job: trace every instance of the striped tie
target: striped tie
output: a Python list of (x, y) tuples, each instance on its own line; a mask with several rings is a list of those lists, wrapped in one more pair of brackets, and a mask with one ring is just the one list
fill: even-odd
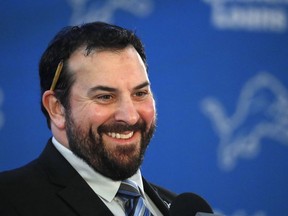
[(145, 206), (143, 197), (142, 196), (137, 185), (134, 182), (127, 180), (121, 182), (121, 184), (117, 194), (124, 202), (125, 204), (125, 212), (126, 216), (152, 216), (152, 215), (146, 206)]

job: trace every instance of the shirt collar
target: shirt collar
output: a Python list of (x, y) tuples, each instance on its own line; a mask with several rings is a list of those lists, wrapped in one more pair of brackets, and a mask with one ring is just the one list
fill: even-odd
[[(85, 162), (80, 158), (74, 154), (71, 150), (67, 148), (56, 140), (53, 136), (52, 142), (56, 148), (64, 157), (79, 174), (87, 183), (97, 195), (109, 202), (111, 202), (116, 195), (122, 181), (115, 181), (111, 179), (104, 176), (98, 172), (97, 172), (92, 168)], [(144, 190), (141, 172), (139, 169), (133, 176), (128, 179), (135, 182), (140, 188), (142, 193), (144, 194)]]

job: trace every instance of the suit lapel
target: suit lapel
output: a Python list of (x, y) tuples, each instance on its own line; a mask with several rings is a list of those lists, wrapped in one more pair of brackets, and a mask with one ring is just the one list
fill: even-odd
[(110, 211), (97, 195), (94, 192), (86, 183), (87, 182), (82, 182), (75, 178), (75, 179), (71, 180), (70, 184), (68, 185), (62, 190), (58, 193), (61, 198), (72, 208), (81, 215), (86, 216), (91, 216), (104, 215), (106, 216), (113, 215)]
[(145, 192), (157, 207), (161, 213), (165, 216), (169, 215), (169, 211), (168, 204), (164, 203), (164, 202), (159, 195), (155, 189), (143, 178), (144, 192), (145, 190)]
[(56, 149), (50, 139), (48, 144), (40, 156), (39, 161), (43, 168), (46, 172), (51, 183), (59, 188), (57, 194), (61, 200), (62, 200), (80, 216), (94, 216), (101, 215), (114, 216), (111, 212), (101, 200), (94, 192), (80, 175), (76, 171)]

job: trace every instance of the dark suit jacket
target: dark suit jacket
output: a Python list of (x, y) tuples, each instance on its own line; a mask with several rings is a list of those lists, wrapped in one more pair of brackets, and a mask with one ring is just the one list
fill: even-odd
[[(77, 216), (106, 216), (113, 215), (106, 206), (83, 179), (67, 161), (56, 149), (49, 139), (48, 144), (38, 159), (35, 160), (25, 166), (15, 170), (1, 173), (0, 176), (0, 216), (6, 216)], [(175, 198), (175, 194), (157, 186), (150, 184), (143, 178), (144, 189), (147, 194), (152, 200), (158, 208), (164, 215), (169, 215), (168, 210), (167, 203), (170, 203)]]

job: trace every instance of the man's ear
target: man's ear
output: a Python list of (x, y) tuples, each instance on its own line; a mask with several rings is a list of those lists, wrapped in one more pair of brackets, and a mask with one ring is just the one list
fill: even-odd
[(65, 117), (64, 108), (60, 102), (55, 96), (53, 91), (49, 90), (48, 90), (44, 92), (42, 96), (42, 101), (43, 105), (47, 111), (49, 115), (51, 120), (51, 124), (54, 124), (57, 128), (62, 129), (66, 128), (65, 127)]

